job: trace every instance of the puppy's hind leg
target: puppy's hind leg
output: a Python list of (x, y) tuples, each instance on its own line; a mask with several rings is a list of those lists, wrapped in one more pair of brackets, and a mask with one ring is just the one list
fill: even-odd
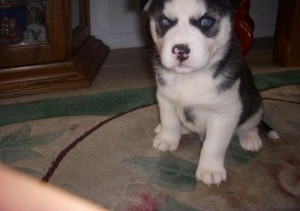
[(251, 130), (243, 133), (239, 135), (239, 141), (241, 145), (242, 148), (247, 151), (251, 151), (254, 152), (259, 150), (262, 146), (262, 142), (260, 136), (259, 138), (258, 130), (259, 129), (255, 128)]

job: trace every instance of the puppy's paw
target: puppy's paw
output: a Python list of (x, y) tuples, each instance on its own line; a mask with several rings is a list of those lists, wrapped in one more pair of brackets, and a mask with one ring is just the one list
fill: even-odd
[(247, 151), (251, 151), (253, 152), (257, 151), (262, 147), (262, 143), (261, 139), (256, 131), (252, 131), (244, 134), (239, 137), (239, 140), (242, 148)]
[(209, 186), (215, 184), (219, 186), (220, 185), (222, 181), (226, 181), (227, 176), (226, 171), (224, 168), (206, 168), (202, 168), (198, 166), (198, 168), (196, 172), (196, 177), (198, 181), (200, 180)]
[(153, 148), (158, 149), (158, 150), (163, 152), (167, 151), (171, 151), (171, 152), (176, 150), (177, 149), (179, 144), (179, 140), (167, 138), (165, 138), (159, 135), (158, 135), (154, 138), (153, 143)]
[(159, 134), (161, 130), (161, 126), (162, 128), (161, 124), (158, 124), (154, 131), (154, 133)]

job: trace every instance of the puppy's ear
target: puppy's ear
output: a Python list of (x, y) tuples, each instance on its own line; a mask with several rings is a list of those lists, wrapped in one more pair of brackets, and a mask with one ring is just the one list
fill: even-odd
[(140, 4), (140, 6), (141, 10), (147, 12), (150, 7), (153, 0), (139, 0)]
[(233, 9), (235, 10), (236, 9), (239, 7), (242, 1), (243, 0), (227, 0), (229, 4), (232, 8)]

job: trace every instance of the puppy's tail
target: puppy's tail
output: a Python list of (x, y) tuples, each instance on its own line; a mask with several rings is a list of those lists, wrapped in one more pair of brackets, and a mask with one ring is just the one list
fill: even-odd
[(263, 121), (262, 120), (258, 127), (260, 132), (264, 135), (271, 139), (280, 139), (280, 137), (277, 132), (272, 129), (268, 124)]

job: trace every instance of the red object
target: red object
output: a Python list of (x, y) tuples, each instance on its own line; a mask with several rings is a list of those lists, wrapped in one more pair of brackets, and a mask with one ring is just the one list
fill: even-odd
[(252, 19), (249, 14), (250, 6), (250, 0), (243, 0), (238, 8), (235, 12), (235, 17), (234, 15), (235, 23), (235, 30), (240, 41), (241, 49), (242, 54), (245, 55), (247, 54), (250, 48), (253, 41), (254, 36), (253, 34), (255, 25), (253, 20)]

